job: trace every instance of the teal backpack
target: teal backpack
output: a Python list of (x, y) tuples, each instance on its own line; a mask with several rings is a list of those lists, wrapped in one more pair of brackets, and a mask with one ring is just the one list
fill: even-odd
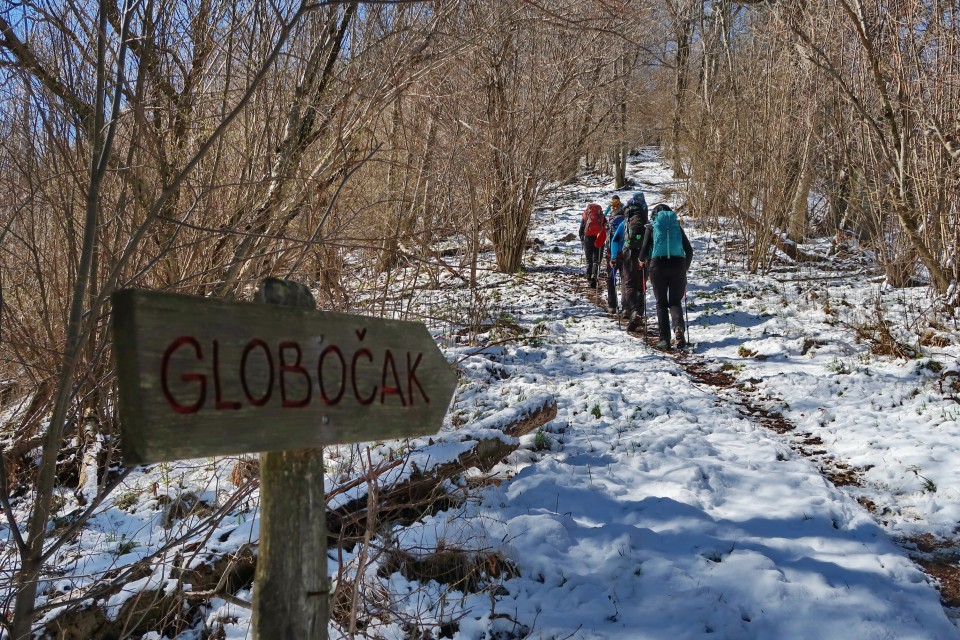
[(682, 233), (674, 211), (667, 209), (656, 213), (652, 222), (653, 232), (653, 246), (651, 257), (656, 258), (683, 257), (686, 255), (683, 248)]

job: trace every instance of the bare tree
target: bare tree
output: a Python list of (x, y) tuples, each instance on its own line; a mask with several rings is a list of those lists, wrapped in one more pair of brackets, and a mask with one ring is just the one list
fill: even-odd
[[(433, 63), (429, 49), (430, 35), (445, 13), (423, 11), (416, 30), (388, 20), (395, 7), (371, 7), (358, 23), (358, 3), (215, 4), (204, 1), (184, 7), (172, 2), (62, 5), (39, 1), (23, 4), (12, 23), (0, 17), (0, 48), (10, 79), (2, 97), (12, 136), (3, 143), (0, 159), (13, 170), (3, 179), (11, 189), (4, 212), (3, 272), (20, 285), (3, 307), (5, 366), (26, 380), (24, 409), (4, 446), (4, 459), (14, 462), (39, 443), (44, 455), (35, 476), (28, 462), (0, 469), (5, 478), (33, 487), (28, 525), (22, 530), (5, 489), (2, 500), (19, 553), (11, 634), (15, 639), (30, 636), (39, 577), (65, 540), (46, 538), (58, 475), (65, 438), (81, 429), (89, 454), (79, 455), (87, 472), (111, 466), (99, 457), (113, 455), (97, 435), (115, 436), (106, 325), (110, 292), (121, 286), (137, 285), (242, 295), (247, 281), (282, 269), (306, 271), (300, 259), (305, 248), (331, 242), (327, 225), (345, 183), (376, 150), (363, 136), (379, 111), (408, 79)], [(119, 478), (105, 475), (94, 481), (96, 495), (78, 490), (74, 499), (88, 503), (80, 518), (88, 517)], [(342, 52), (350, 28), (350, 58)], [(383, 56), (385, 47), (401, 55)]]
[[(701, 81), (684, 106), (678, 136), (685, 148), (677, 162), (689, 161), (692, 171), (690, 202), (701, 215), (717, 211), (734, 216), (749, 237), (754, 268), (764, 264), (771, 247), (792, 251), (782, 239), (802, 240), (811, 224), (849, 226), (874, 246), (886, 269), (889, 281), (898, 286), (913, 283), (919, 262), (937, 292), (946, 292), (957, 277), (955, 235), (951, 230), (957, 206), (949, 186), (954, 176), (956, 140), (947, 105), (955, 96), (957, 29), (954, 7), (948, 3), (905, 2), (891, 8), (872, 0), (842, 0), (791, 5), (749, 2), (713, 2), (699, 27)], [(829, 197), (829, 219), (809, 220), (807, 203), (813, 189)], [(676, 21), (690, 5), (670, 4)], [(933, 176), (949, 176), (946, 182)]]

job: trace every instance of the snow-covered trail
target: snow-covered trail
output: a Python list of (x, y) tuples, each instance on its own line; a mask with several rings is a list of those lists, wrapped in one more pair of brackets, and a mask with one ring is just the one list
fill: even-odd
[[(924, 575), (897, 548), (863, 508), (827, 483), (816, 468), (691, 379), (668, 357), (653, 353), (616, 329), (616, 324), (587, 307), (564, 334), (566, 345), (549, 350), (540, 370), (558, 399), (559, 413), (553, 424), (563, 448), (521, 468), (511, 482), (487, 498), (490, 538), (504, 538), (523, 575), (508, 586), (520, 620), (536, 620), (537, 637), (563, 637), (583, 625), (575, 637), (690, 638), (713, 632), (728, 638), (912, 638), (957, 637)], [(497, 610), (512, 610), (510, 598), (497, 605)]]
[[(827, 482), (813, 462), (795, 453), (776, 435), (742, 416), (737, 406), (691, 378), (672, 357), (653, 351), (584, 299), (571, 299), (572, 285), (580, 271), (576, 242), (563, 242), (585, 202), (601, 198), (586, 188), (581, 197), (544, 219), (534, 234), (545, 242), (527, 274), (509, 289), (512, 313), (526, 325), (545, 325), (544, 343), (536, 347), (488, 350), (467, 359), (477, 367), (485, 360), (509, 367), (512, 377), (502, 383), (501, 396), (520, 399), (547, 392), (556, 395), (559, 415), (544, 428), (552, 442), (550, 452), (520, 451), (499, 471), (511, 480), (488, 490), (466, 528), (517, 562), (520, 575), (507, 581), (493, 609), (474, 602), (456, 637), (481, 639), (492, 627), (510, 635), (522, 627), (535, 638), (732, 638), (957, 638), (960, 634), (947, 618), (931, 583), (856, 501)], [(438, 538), (465, 536), (440, 514), (425, 525)]]

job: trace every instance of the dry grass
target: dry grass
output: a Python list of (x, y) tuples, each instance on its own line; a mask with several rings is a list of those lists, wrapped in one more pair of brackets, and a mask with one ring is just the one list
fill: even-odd
[(425, 556), (419, 557), (402, 550), (388, 550), (378, 573), (381, 577), (386, 577), (394, 573), (399, 573), (408, 580), (423, 583), (433, 581), (447, 585), (456, 590), (468, 593), (476, 593), (483, 590), (493, 581), (520, 576), (516, 565), (498, 553), (487, 553), (456, 549), (444, 549)]

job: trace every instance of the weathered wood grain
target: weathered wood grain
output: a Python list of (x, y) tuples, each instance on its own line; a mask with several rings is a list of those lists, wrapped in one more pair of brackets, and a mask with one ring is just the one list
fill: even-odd
[[(259, 560), (256, 567), (252, 625), (254, 640), (306, 638), (326, 640), (329, 615), (329, 582), (327, 574), (327, 545), (324, 465), (322, 448), (265, 452), (261, 454), (261, 486)], [(298, 283), (270, 278), (262, 282), (257, 294), (257, 301), (265, 304), (311, 309), (316, 305), (308, 289)]]
[(120, 386), (119, 402), (126, 465), (216, 455), (282, 450), (379, 439), (407, 437), (432, 433), (439, 428), (456, 384), (456, 375), (422, 324), (263, 304), (244, 303), (142, 290), (125, 290), (114, 293), (113, 339)]

